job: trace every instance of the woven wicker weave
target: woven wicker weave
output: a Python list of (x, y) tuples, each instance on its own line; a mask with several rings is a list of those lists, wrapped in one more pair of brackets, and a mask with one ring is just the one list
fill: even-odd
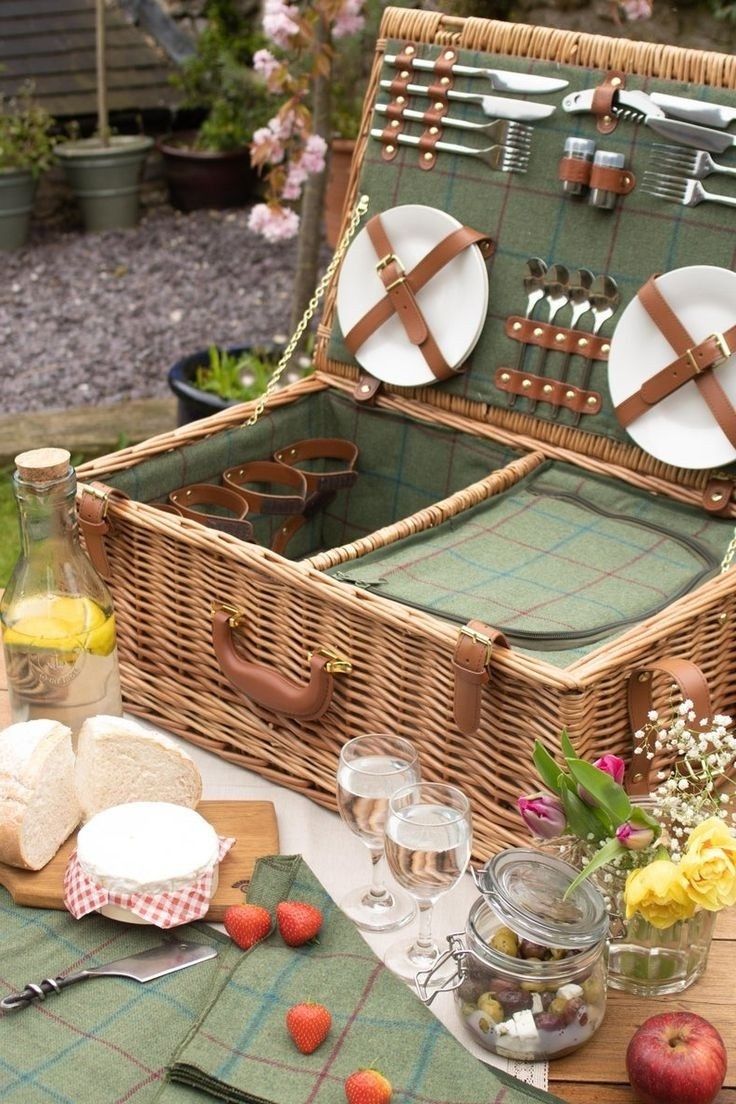
[[(426, 779), (456, 782), (466, 790), (473, 804), (477, 857), (518, 841), (522, 834), (514, 798), (538, 785), (529, 754), (535, 736), (555, 750), (564, 725), (583, 756), (631, 752), (625, 688), (630, 670), (664, 655), (686, 657), (701, 665), (720, 710), (736, 700), (736, 573), (727, 572), (565, 669), (513, 650), (495, 650), (490, 688), (483, 694), (481, 727), (473, 738), (461, 735), (453, 721), (453, 657), (458, 627), (362, 590), (353, 590), (325, 575), (324, 569), (445, 519), (505, 487), (548, 457), (568, 461), (695, 506), (705, 479), (652, 461), (633, 446), (598, 440), (579, 430), (540, 424), (525, 414), (483, 408), (437, 391), (392, 394), (390, 388), (377, 399), (378, 408), (423, 418), (444, 426), (518, 447), (529, 454), (484, 480), (366, 538), (295, 564), (272, 552), (133, 501), (111, 501), (110, 580), (119, 623), (121, 665), (127, 708), (238, 764), (333, 807), (338, 749), (353, 735), (390, 728), (418, 744)], [(401, 38), (678, 78), (736, 89), (736, 57), (475, 19), (449, 19), (439, 14), (387, 9), (367, 103), (372, 99), (384, 39)], [(337, 678), (332, 706), (318, 722), (299, 723), (242, 700), (222, 674), (211, 644), (211, 603), (229, 603), (245, 612), (239, 635), (242, 654), (300, 681), (307, 676), (307, 649), (330, 644), (352, 660), (352, 674)], [(103, 480), (143, 461), (246, 422), (255, 404), (246, 404), (83, 466), (79, 478)], [(329, 387), (350, 392), (355, 372), (325, 355), (335, 303), (332, 288), (319, 336), (317, 376), (276, 393), (271, 410)], [(353, 197), (369, 119), (367, 112), (353, 168)], [(666, 680), (659, 678), (655, 699), (666, 693)]]

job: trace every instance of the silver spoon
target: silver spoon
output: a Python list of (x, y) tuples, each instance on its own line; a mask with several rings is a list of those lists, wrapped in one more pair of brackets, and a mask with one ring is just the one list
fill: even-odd
[[(527, 295), (527, 303), (524, 317), (528, 319), (532, 316), (536, 305), (545, 297), (544, 278), (547, 271), (546, 261), (538, 257), (533, 257), (526, 262), (523, 279), (523, 288)], [(527, 348), (527, 343), (521, 343), (517, 357), (515, 368), (517, 372), (522, 372)], [(514, 407), (517, 397), (514, 393), (508, 396), (508, 407)]]
[[(589, 294), (594, 278), (592, 271), (585, 269), (580, 269), (571, 273), (568, 288), (568, 298), (572, 306), (570, 329), (575, 330), (581, 317), (590, 310)], [(568, 352), (562, 365), (560, 375), (560, 382), (566, 382), (572, 356), (572, 352)], [(554, 418), (559, 414), (560, 406), (554, 405), (551, 409), (550, 415)]]
[[(545, 298), (548, 304), (548, 323), (552, 325), (557, 314), (569, 302), (568, 287), (570, 279), (569, 269), (560, 264), (555, 264), (548, 269), (544, 279)], [(544, 369), (549, 353), (548, 348), (542, 348), (539, 360), (539, 367), (538, 374), (544, 377)], [(534, 414), (537, 404), (537, 400), (530, 400), (529, 412)]]
[[(610, 277), (606, 275), (600, 275), (595, 277), (589, 294), (590, 308), (593, 315), (593, 324), (591, 332), (594, 336), (598, 334), (605, 322), (613, 316), (618, 308), (620, 300), (620, 295), (616, 282)], [(589, 385), (594, 363), (594, 358), (590, 357), (585, 360), (581, 376), (580, 388), (587, 391)], [(572, 425), (578, 425), (581, 417), (581, 412), (574, 412)]]

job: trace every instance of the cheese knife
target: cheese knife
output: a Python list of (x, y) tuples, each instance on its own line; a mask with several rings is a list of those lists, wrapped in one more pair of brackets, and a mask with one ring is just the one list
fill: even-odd
[[(518, 100), (477, 93), (467, 93), (450, 90), (443, 94), (450, 101), (473, 103), (479, 104), (483, 112), (490, 117), (523, 121), (536, 121), (550, 116), (556, 109), (554, 105), (540, 104), (529, 101)], [(407, 94), (428, 97), (431, 91), (425, 86), (409, 84), (406, 88)], [(444, 125), (463, 126), (467, 129), (475, 129), (472, 124), (463, 124), (462, 120), (451, 123), (446, 119), (442, 119)], [(390, 90), (392, 82), (383, 79), (380, 83), (381, 89)], [(413, 116), (406, 110), (405, 115), (409, 120)], [(381, 108), (377, 105), (376, 110), (380, 112)]]
[(217, 949), (208, 945), (174, 940), (162, 943), (155, 947), (141, 953), (54, 979), (48, 978), (38, 984), (28, 983), (22, 992), (11, 994), (0, 1001), (0, 1009), (7, 1012), (19, 1010), (26, 1007), (35, 1001), (43, 1001), (50, 993), (59, 993), (68, 986), (90, 978), (104, 976), (126, 977), (144, 983), (216, 957)]
[[(524, 93), (528, 92), (542, 94), (549, 93), (565, 88), (569, 84), (567, 80), (523, 73), (455, 64), (451, 70), (454, 76), (482, 77), (490, 81), (494, 90), (516, 93)], [(414, 57), (409, 62), (410, 69), (434, 72), (436, 61)], [(397, 55), (386, 55), (385, 60), (388, 65), (403, 69), (405, 65), (405, 58), (400, 61)]]
[(650, 92), (651, 99), (669, 115), (676, 118), (710, 127), (721, 128), (728, 127), (736, 118), (736, 108), (657, 92)]

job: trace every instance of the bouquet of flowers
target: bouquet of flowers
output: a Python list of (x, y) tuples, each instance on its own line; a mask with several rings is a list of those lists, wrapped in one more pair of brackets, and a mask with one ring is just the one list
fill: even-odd
[(715, 715), (712, 720), (697, 718), (688, 699), (677, 707), (670, 722), (662, 722), (656, 710), (649, 711), (646, 727), (635, 734), (636, 752), (666, 765), (656, 773), (657, 787), (641, 805), (623, 789), (625, 762), (611, 753), (590, 763), (578, 758), (566, 732), (562, 736), (563, 768), (537, 740), (533, 754), (534, 763), (547, 791), (518, 799), (519, 812), (533, 834), (546, 840), (565, 836), (584, 865), (568, 893), (583, 880), (600, 870), (604, 883), (625, 877), (624, 901), (627, 920), (638, 914), (655, 927), (663, 930), (703, 909), (714, 912), (736, 903), (736, 840), (730, 826), (736, 819), (729, 806), (732, 789), (731, 773), (736, 763), (736, 741), (730, 717)]

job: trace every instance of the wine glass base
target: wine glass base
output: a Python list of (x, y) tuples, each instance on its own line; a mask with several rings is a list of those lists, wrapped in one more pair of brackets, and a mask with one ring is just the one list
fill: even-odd
[(410, 922), (415, 917), (417, 909), (415, 901), (404, 892), (388, 889), (383, 897), (375, 897), (371, 892), (370, 886), (363, 886), (348, 893), (339, 903), (340, 909), (361, 929), (374, 932), (395, 930)]
[[(436, 943), (431, 950), (424, 952), (417, 950), (416, 937), (403, 939), (391, 944), (384, 956), (384, 963), (395, 975), (406, 981), (414, 983), (417, 973), (430, 970), (435, 966), (442, 953)], [(457, 965), (452, 958), (448, 958), (425, 983), (429, 991), (441, 988), (457, 971)]]

